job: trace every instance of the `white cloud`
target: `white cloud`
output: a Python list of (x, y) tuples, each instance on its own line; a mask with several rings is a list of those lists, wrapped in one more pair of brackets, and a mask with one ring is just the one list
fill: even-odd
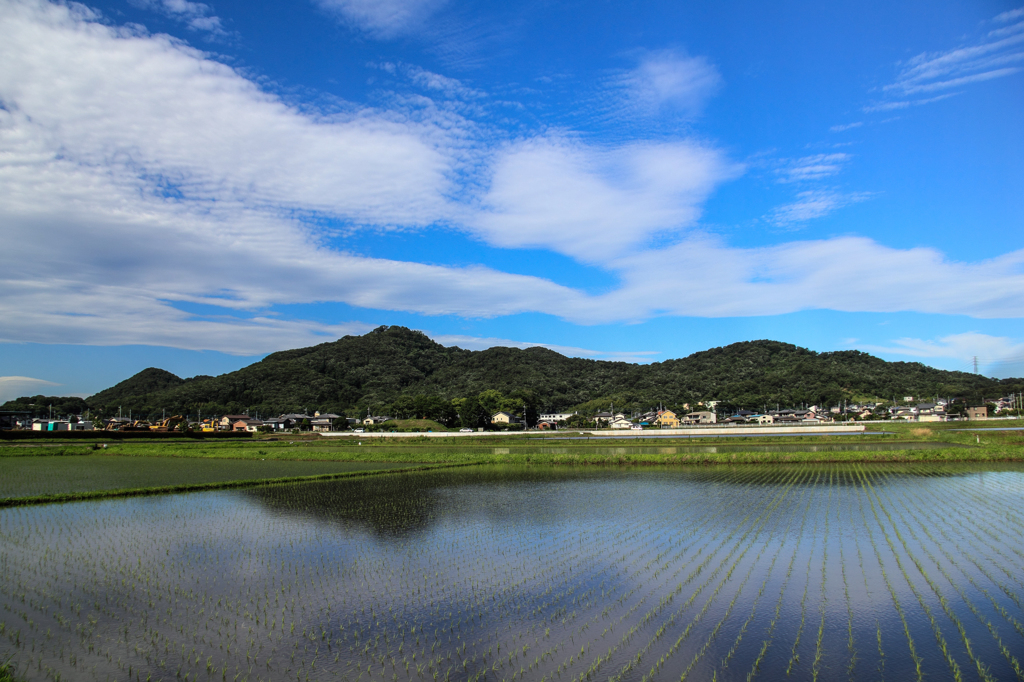
[(1024, 21), (1016, 9), (999, 15), (995, 20), (1000, 23), (1012, 24), (992, 31), (974, 44), (941, 52), (921, 53), (902, 65), (894, 83), (885, 86), (884, 90), (894, 95), (903, 97), (931, 93), (1016, 74), (1023, 69), (1020, 65), (1024, 60)]
[(975, 332), (968, 332), (941, 337), (935, 341), (908, 337), (893, 340), (888, 346), (868, 345), (859, 346), (862, 350), (889, 355), (900, 355), (921, 358), (945, 358), (959, 360), (959, 370), (973, 372), (973, 361), (977, 358), (980, 372), (987, 375), (1001, 377), (1024, 376), (1024, 342), (1006, 337), (996, 336)]
[(314, 0), (314, 2), (326, 10), (339, 16), (346, 22), (375, 36), (384, 39), (396, 37), (419, 29), (430, 16), (446, 3), (446, 0)]
[(866, 193), (843, 193), (831, 190), (808, 190), (797, 194), (796, 201), (775, 209), (768, 217), (769, 222), (777, 226), (787, 226), (805, 222), (828, 215), (834, 211), (849, 205), (867, 199), (870, 195)]
[(62, 385), (55, 382), (30, 377), (20, 376), (0, 376), (0, 404), (21, 397), (32, 394), (46, 387), (58, 386)]
[(416, 84), (423, 88), (441, 93), (448, 97), (454, 97), (466, 99), (476, 99), (484, 96), (483, 92), (467, 86), (459, 80), (429, 71), (414, 65), (404, 65), (405, 71), (409, 78)]
[[(438, 149), (448, 132), (369, 110), (324, 120), (295, 111), (224, 66), (167, 37), (140, 35), (100, 25), (62, 6), (30, 1), (0, 5), (0, 98), (6, 107), (0, 111), (0, 214), (7, 243), (1, 252), (3, 336), (9, 340), (70, 341), (85, 343), (157, 343), (246, 353), (270, 350), (289, 339), (310, 338), (334, 328), (266, 319), (209, 321), (178, 313), (166, 301), (187, 301), (250, 309), (297, 302), (338, 301), (369, 308), (474, 316), (498, 315), (536, 309), (552, 298), (570, 302), (582, 295), (541, 279), (509, 275), (483, 267), (448, 268), (357, 257), (324, 248), (317, 232), (294, 216), (318, 211), (358, 224), (419, 226), (444, 218), (453, 210), (444, 195), (454, 160)], [(487, 289), (519, 290), (522, 301), (495, 304)]]
[(221, 19), (212, 13), (212, 8), (207, 4), (185, 0), (130, 0), (131, 4), (142, 8), (151, 10), (185, 23), (189, 28), (199, 31), (207, 31), (216, 35), (224, 35)]
[(719, 183), (738, 174), (740, 169), (715, 149), (688, 142), (654, 143), (633, 143), (605, 149), (564, 138), (550, 137), (513, 144), (498, 154), (492, 166), (492, 176), (479, 210), (464, 219), (473, 231), (492, 245), (509, 248), (547, 248), (587, 262), (599, 263), (620, 252), (640, 249), (655, 232), (677, 233), (697, 220), (703, 201)]
[(692, 57), (675, 50), (663, 50), (644, 54), (634, 69), (618, 74), (612, 79), (613, 86), (620, 90), (622, 99), (620, 106), (625, 115), (634, 116), (640, 115), (649, 116), (671, 111), (692, 115), (700, 112), (705, 102), (720, 87), (722, 79), (716, 67), (704, 57)]
[(841, 171), (845, 163), (850, 159), (851, 155), (843, 153), (831, 153), (814, 155), (786, 161), (776, 172), (781, 182), (801, 182), (817, 180), (834, 175)]
[(227, 200), (340, 215), (348, 220), (422, 224), (442, 216), (450, 164), (439, 144), (440, 131), (363, 110), (326, 120), (305, 116), (264, 92), (233, 70), (165, 36), (128, 36), (116, 29), (76, 19), (66, 8), (37, 2), (3, 4), (4, 39), (0, 44), (0, 98), (10, 106), (2, 113), (8, 141), (34, 145), (36, 154), (60, 152), (60, 159), (112, 178), (143, 178), (149, 189), (199, 201)]
[(953, 92), (926, 98), (884, 102), (876, 102), (861, 108), (865, 113), (884, 112), (906, 109), (915, 106), (919, 106), (950, 98), (962, 93), (960, 92)]
[[(592, 313), (600, 322), (612, 319), (644, 319), (656, 315), (715, 317), (774, 315), (819, 308), (850, 312), (866, 311), (885, 312), (914, 311), (985, 318), (1024, 317), (1024, 302), (1017, 292), (1024, 289), (1024, 249), (980, 263), (957, 263), (932, 248), (892, 249), (860, 236), (831, 239), (793, 242), (762, 248), (735, 248), (710, 238), (693, 238), (663, 250), (632, 255), (609, 263), (623, 280), (620, 289), (603, 297)], [(665, 296), (652, 296), (650, 292), (673, 292)]]
[(1024, 19), (1024, 8), (1016, 8), (1018, 9), (1009, 10), (997, 15), (993, 20), (1000, 23), (1007, 23)]
[(545, 343), (524, 342), (492, 337), (476, 337), (464, 335), (445, 335), (430, 335), (433, 340), (445, 346), (456, 346), (469, 350), (483, 350), (495, 347), (507, 347), (523, 349), (534, 347), (540, 347), (549, 349), (568, 357), (578, 357), (637, 363), (652, 362), (659, 351), (600, 351), (576, 347)]
[(862, 126), (864, 123), (859, 121), (846, 124), (835, 125), (830, 127), (830, 132), (841, 132)]
[[(1024, 305), (1014, 293), (1024, 290), (1024, 251), (975, 264), (957, 263), (930, 249), (895, 250), (862, 238), (799, 242), (761, 249), (734, 248), (693, 234), (706, 196), (742, 170), (712, 146), (684, 141), (594, 145), (555, 134), (508, 144), (489, 155), (485, 144), (471, 140), (470, 126), (448, 112), (441, 119), (353, 107), (333, 117), (299, 112), (226, 66), (177, 41), (100, 24), (83, 8), (31, 0), (13, 0), (0, 4), (0, 223), (5, 233), (0, 259), (0, 340), (92, 344), (151, 344), (249, 354), (305, 345), (366, 329), (362, 322), (320, 323), (268, 315), (267, 307), (332, 301), (375, 310), (478, 318), (537, 311), (582, 324), (642, 320), (658, 315), (713, 316), (774, 314), (817, 307), (845, 310), (913, 310), (990, 317), (1024, 317)], [(479, 266), (459, 268), (361, 257), (328, 247), (315, 219), (326, 215), (356, 226), (414, 228), (439, 223), (465, 230), (498, 247), (551, 249), (602, 269), (614, 289), (598, 296), (542, 279)], [(776, 217), (780, 222), (810, 219), (859, 196), (808, 193)], [(471, 173), (457, 157), (471, 146), (479, 165), (488, 169), (480, 196), (455, 204), (468, 193), (451, 178)], [(197, 303), (218, 306), (223, 315), (191, 315), (178, 308)], [(804, 163), (808, 176), (820, 172), (836, 159)], [(441, 91), (455, 86), (421, 73)], [(919, 283), (958, 282), (954, 288)]]
[(989, 362), (1002, 358), (1024, 353), (1024, 343), (1015, 341), (1007, 337), (994, 336), (976, 332), (967, 332), (942, 337), (937, 340), (927, 340), (907, 337), (893, 340), (890, 346), (863, 346), (863, 348), (879, 352), (929, 358), (952, 358), (969, 362), (975, 355)]

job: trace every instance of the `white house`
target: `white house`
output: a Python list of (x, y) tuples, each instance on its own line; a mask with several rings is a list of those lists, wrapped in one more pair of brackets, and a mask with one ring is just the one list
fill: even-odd
[(575, 412), (573, 413), (543, 413), (538, 416), (539, 421), (546, 421), (555, 423), (567, 420), (576, 414)]
[(632, 428), (633, 424), (630, 420), (626, 418), (621, 414), (617, 414), (614, 418), (610, 423), (610, 427), (613, 429), (628, 429)]

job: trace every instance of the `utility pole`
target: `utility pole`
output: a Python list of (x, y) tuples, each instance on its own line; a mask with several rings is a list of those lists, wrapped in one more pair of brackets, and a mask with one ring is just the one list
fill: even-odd
[(974, 374), (978, 374), (978, 358), (977, 356), (973, 356), (973, 364)]

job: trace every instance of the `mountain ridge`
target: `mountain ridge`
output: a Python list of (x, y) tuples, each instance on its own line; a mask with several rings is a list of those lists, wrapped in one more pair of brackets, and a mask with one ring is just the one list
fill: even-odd
[(744, 341), (646, 365), (570, 357), (542, 347), (520, 348), (497, 347), (478, 351), (440, 345), (421, 332), (398, 326), (382, 326), (361, 336), (351, 336), (305, 348), (280, 351), (232, 373), (183, 379), (158, 368), (149, 368), (84, 400), (94, 413), (110, 414), (131, 409), (136, 414), (167, 413), (207, 414), (253, 412), (268, 415), (294, 411), (334, 412), (354, 416), (392, 411), (412, 414), (450, 412), (452, 399), (475, 397), (483, 391), (495, 391), (542, 411), (574, 409), (647, 409), (660, 404), (678, 411), (701, 401), (718, 400), (729, 406), (759, 409), (763, 406), (834, 405), (846, 400), (941, 396), (976, 401), (1024, 390), (1023, 379), (994, 380), (977, 375), (940, 370), (915, 362), (889, 362), (859, 351), (817, 352), (791, 344), (769, 340)]

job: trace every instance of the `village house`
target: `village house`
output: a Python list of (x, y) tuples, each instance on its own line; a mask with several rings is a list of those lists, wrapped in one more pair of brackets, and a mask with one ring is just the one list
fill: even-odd
[(279, 416), (279, 421), (283, 424), (283, 428), (286, 430), (301, 428), (303, 422), (312, 418), (310, 415), (298, 413), (291, 413)]
[(634, 424), (630, 419), (626, 418), (624, 414), (618, 412), (614, 417), (610, 423), (610, 427), (613, 429), (631, 429)]
[[(746, 423), (750, 417), (756, 414), (747, 410), (738, 410), (738, 411), (724, 420), (723, 423), (731, 424)], [(775, 420), (779, 420), (777, 416)]]
[(681, 421), (686, 424), (713, 424), (717, 423), (717, 416), (714, 412), (706, 411), (698, 411), (687, 414)]
[(519, 422), (513, 414), (501, 411), (491, 416), (491, 424), (513, 424)]
[(679, 428), (680, 424), (680, 421), (675, 413), (670, 410), (661, 410), (658, 414), (655, 424), (662, 428)]
[(330, 432), (334, 430), (334, 421), (341, 419), (340, 415), (330, 413), (322, 414), (317, 412), (311, 422), (311, 427), (314, 432)]
[(282, 418), (271, 418), (263, 421), (263, 426), (268, 429), (272, 431), (277, 431), (285, 429), (285, 420)]
[(967, 407), (967, 418), (970, 420), (984, 420), (988, 418), (988, 406), (981, 406), (979, 407)]
[(568, 420), (569, 419), (577, 414), (576, 412), (570, 413), (555, 413), (542, 413), (538, 415), (539, 422), (548, 422), (555, 423)]
[(220, 418), (217, 423), (219, 430), (226, 430), (228, 431), (233, 430), (233, 425), (240, 420), (250, 419), (248, 415), (225, 415)]
[(233, 431), (244, 431), (252, 433), (258, 431), (261, 426), (263, 426), (264, 422), (258, 419), (246, 418), (240, 419), (233, 422), (231, 426)]

